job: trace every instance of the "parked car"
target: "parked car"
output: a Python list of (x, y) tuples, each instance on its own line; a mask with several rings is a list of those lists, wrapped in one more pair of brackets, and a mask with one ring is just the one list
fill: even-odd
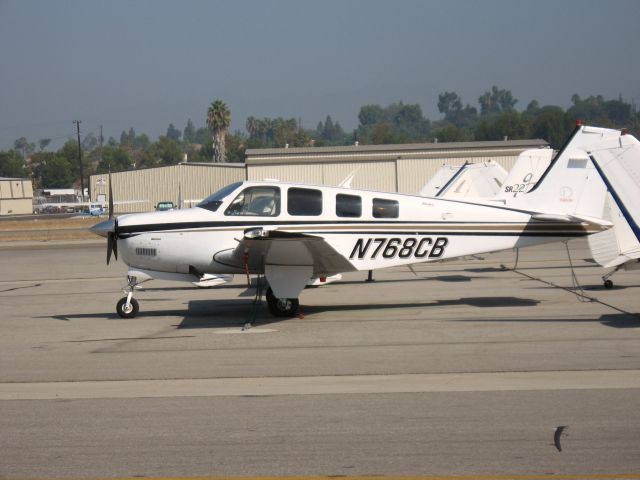
[(155, 208), (156, 211), (170, 211), (175, 210), (175, 205), (170, 201), (161, 201), (160, 203), (159, 201)]

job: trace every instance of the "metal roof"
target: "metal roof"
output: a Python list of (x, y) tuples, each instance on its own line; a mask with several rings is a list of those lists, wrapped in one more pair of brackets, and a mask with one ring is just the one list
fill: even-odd
[(263, 156), (293, 154), (297, 155), (306, 154), (312, 155), (323, 154), (333, 154), (338, 153), (342, 154), (390, 152), (409, 152), (430, 150), (431, 151), (482, 149), (535, 147), (540, 147), (549, 146), (547, 141), (540, 139), (534, 139), (530, 140), (477, 141), (469, 142), (414, 143), (410, 144), (359, 145), (316, 147), (273, 148), (255, 149), (247, 149), (246, 152), (247, 157), (254, 156)]
[(236, 162), (233, 163), (229, 162), (190, 162), (182, 162), (177, 165), (186, 166), (195, 166), (218, 167), (224, 167), (241, 168), (245, 168), (245, 164)]

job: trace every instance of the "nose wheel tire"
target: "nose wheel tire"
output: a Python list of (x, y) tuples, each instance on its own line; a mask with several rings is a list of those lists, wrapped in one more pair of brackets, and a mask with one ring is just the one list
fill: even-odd
[(116, 307), (116, 311), (118, 315), (122, 318), (134, 318), (137, 314), (139, 310), (139, 305), (136, 299), (133, 298), (132, 297), (128, 305), (127, 302), (127, 297), (122, 297), (118, 302)]
[(268, 308), (271, 314), (276, 317), (291, 317), (297, 314), (299, 307), (299, 303), (298, 299), (280, 299), (275, 296), (271, 288), (269, 287), (266, 293), (266, 297)]
[(612, 280), (608, 279), (604, 281), (604, 287), (608, 289), (614, 288), (613, 287), (614, 285)]

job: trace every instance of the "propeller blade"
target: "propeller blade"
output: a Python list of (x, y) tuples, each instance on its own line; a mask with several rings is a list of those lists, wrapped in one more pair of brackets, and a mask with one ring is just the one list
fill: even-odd
[[(106, 261), (107, 265), (109, 265), (112, 251), (113, 251), (114, 239), (113, 233), (110, 232), (107, 237), (107, 254)], [(116, 258), (117, 260), (117, 255)]]
[(113, 241), (113, 249), (114, 257), (117, 262), (118, 259), (118, 244), (117, 240), (118, 230), (118, 222), (116, 217), (114, 224)]
[(108, 181), (109, 183), (109, 201), (108, 208), (109, 206), (108, 217), (109, 219), (113, 218), (114, 207), (113, 204), (113, 195), (111, 177), (111, 173), (109, 169)]

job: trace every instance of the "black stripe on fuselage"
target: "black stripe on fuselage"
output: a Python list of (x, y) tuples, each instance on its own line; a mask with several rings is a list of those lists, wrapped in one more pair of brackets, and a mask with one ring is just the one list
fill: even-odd
[[(491, 222), (401, 221), (389, 222), (361, 221), (339, 222), (331, 221), (279, 221), (231, 222), (227, 221), (219, 222), (189, 222), (124, 226), (118, 227), (118, 235), (122, 238), (143, 233), (156, 233), (161, 232), (210, 230), (235, 228), (241, 230), (253, 227), (272, 226), (280, 226), (284, 228), (295, 226), (309, 227), (309, 231), (304, 232), (309, 235), (328, 234), (355, 234), (396, 235), (400, 234), (411, 235), (465, 235), (474, 236), (481, 235), (512, 236), (516, 235), (525, 236), (571, 236), (586, 235), (590, 233), (582, 224), (569, 225), (565, 224), (542, 224), (517, 222), (507, 223)], [(478, 230), (441, 229), (417, 232), (410, 227), (436, 226), (441, 228), (451, 224), (458, 225), (478, 225)], [(313, 230), (314, 228), (328, 225), (339, 225), (344, 228), (337, 230)], [(384, 230), (384, 226), (407, 226), (401, 229)], [(360, 227), (368, 226), (380, 228), (375, 230), (368, 230)], [(482, 229), (483, 225), (497, 226), (492, 229)], [(503, 230), (510, 226), (514, 227), (513, 231)]]

